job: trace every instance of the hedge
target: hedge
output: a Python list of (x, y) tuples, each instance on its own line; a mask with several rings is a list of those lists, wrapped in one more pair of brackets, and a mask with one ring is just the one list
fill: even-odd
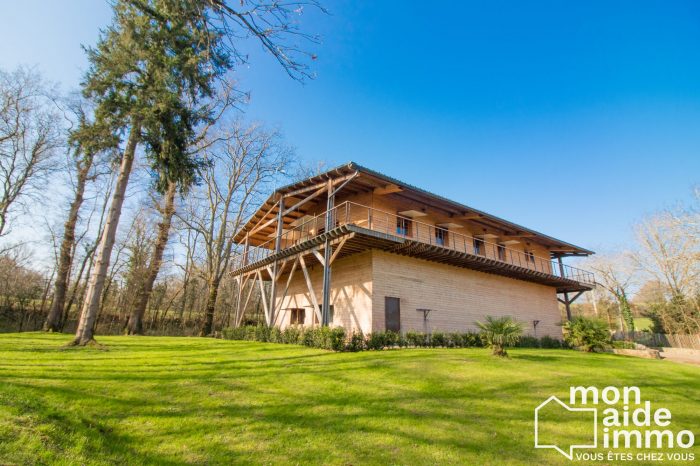
[[(306, 328), (298, 326), (290, 326), (282, 330), (276, 327), (269, 327), (264, 325), (250, 326), (224, 329), (222, 333), (225, 339), (290, 344), (295, 344), (335, 351), (346, 351), (381, 350), (385, 348), (436, 348), (440, 347), (451, 348), (484, 347), (479, 334), (474, 332), (458, 333), (433, 332), (432, 334), (410, 331), (403, 335), (393, 331), (373, 332), (366, 335), (359, 332), (347, 334), (343, 328), (337, 327), (326, 327)], [(562, 348), (562, 341), (546, 336), (540, 339), (525, 336), (517, 346), (524, 347), (549, 348)]]

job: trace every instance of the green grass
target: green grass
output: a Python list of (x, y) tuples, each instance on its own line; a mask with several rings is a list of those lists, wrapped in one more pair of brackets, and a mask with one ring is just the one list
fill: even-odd
[(649, 318), (643, 317), (639, 317), (634, 319), (634, 323), (635, 329), (636, 331), (651, 330), (653, 326), (653, 321)]
[[(406, 350), (354, 353), (334, 353), (294, 346), (193, 338), (140, 337), (101, 337), (105, 349), (59, 349), (71, 337), (33, 333), (0, 335), (0, 464), (393, 464), (569, 464), (558, 452), (533, 449), (533, 409), (552, 394), (567, 400), (569, 385), (637, 385), (652, 404), (669, 408), (673, 414), (673, 428), (697, 430), (700, 425), (700, 367), (604, 354), (586, 354), (564, 350), (510, 349), (511, 359), (496, 359), (483, 349)], [(581, 434), (576, 426), (560, 418), (560, 433)], [(700, 457), (697, 447), (689, 451)]]

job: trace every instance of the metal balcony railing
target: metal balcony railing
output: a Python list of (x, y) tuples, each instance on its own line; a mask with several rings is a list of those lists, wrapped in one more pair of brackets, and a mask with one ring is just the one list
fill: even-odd
[[(327, 214), (331, 216), (330, 224), (335, 226), (352, 225), (388, 235), (405, 238), (423, 243), (494, 260), (554, 276), (592, 285), (596, 283), (593, 273), (560, 263), (550, 258), (542, 258), (533, 253), (513, 249), (501, 244), (491, 242), (484, 238), (467, 235), (451, 230), (352, 202), (347, 201), (330, 210), (308, 219), (290, 229), (283, 230), (280, 240), (280, 250), (290, 248), (325, 232)], [(256, 247), (251, 247), (248, 252), (240, 255), (233, 262), (235, 267), (260, 261), (275, 253), (276, 237)]]

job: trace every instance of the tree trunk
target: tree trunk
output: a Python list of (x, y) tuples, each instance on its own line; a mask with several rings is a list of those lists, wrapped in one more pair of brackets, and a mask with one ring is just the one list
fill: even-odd
[(94, 340), (94, 325), (100, 305), (100, 300), (109, 266), (112, 251), (115, 241), (117, 229), (132, 167), (140, 131), (140, 123), (134, 122), (130, 132), (129, 138), (121, 161), (120, 168), (109, 212), (100, 241), (100, 245), (97, 252), (95, 266), (92, 271), (81, 313), (80, 319), (73, 344), (83, 346), (88, 344)]
[(158, 235), (153, 250), (144, 282), (138, 293), (135, 304), (128, 321), (127, 330), (128, 335), (143, 334), (143, 319), (152, 289), (162, 264), (163, 255), (168, 241), (172, 220), (175, 210), (175, 198), (177, 190), (177, 184), (174, 182), (170, 182), (165, 197), (161, 221), (158, 226)]
[(52, 332), (60, 331), (62, 315), (63, 315), (71, 266), (73, 261), (73, 257), (75, 244), (75, 231), (80, 209), (84, 199), (84, 193), (89, 171), (92, 165), (93, 156), (85, 156), (83, 159), (83, 166), (79, 168), (78, 172), (75, 196), (70, 206), (68, 218), (65, 223), (63, 239), (61, 245), (59, 256), (58, 270), (54, 287), (54, 299), (45, 323), (43, 329)]
[(217, 301), (218, 292), (220, 281), (215, 279), (210, 281), (208, 287), (208, 293), (205, 311), (205, 321), (200, 336), (210, 336), (213, 332), (213, 325), (216, 301)]

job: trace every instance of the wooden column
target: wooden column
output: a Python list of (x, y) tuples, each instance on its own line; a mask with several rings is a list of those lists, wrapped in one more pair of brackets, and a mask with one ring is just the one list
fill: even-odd
[(249, 261), (249, 234), (247, 233), (245, 237), (244, 247), (243, 254), (243, 266), (248, 265)]
[[(274, 260), (273, 267), (270, 297), (269, 318), (269, 324), (272, 325), (275, 321), (276, 299), (276, 287), (279, 270), (279, 263), (277, 259)], [(281, 249), (281, 238), (283, 230), (284, 201), (284, 197), (281, 197), (279, 203), (279, 208), (277, 222), (277, 227), (275, 241), (275, 254), (279, 253)]]
[(331, 249), (330, 240), (327, 234), (334, 228), (333, 212), (334, 202), (334, 197), (333, 182), (330, 178), (328, 181), (325, 232), (327, 236), (325, 241), (324, 254), (323, 274), (322, 309), (322, 326), (328, 326), (330, 322), (330, 297), (331, 275)]
[[(566, 311), (567, 319), (567, 320), (571, 321), (571, 312), (570, 305), (571, 303), (569, 299), (568, 292), (564, 292), (564, 302)], [(561, 278), (565, 278), (565, 272), (561, 254), (557, 256), (560, 272)]]

